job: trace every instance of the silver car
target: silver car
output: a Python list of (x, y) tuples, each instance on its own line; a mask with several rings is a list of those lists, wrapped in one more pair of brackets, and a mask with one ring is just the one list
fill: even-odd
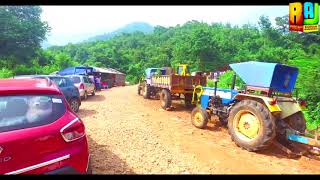
[(82, 99), (87, 99), (89, 93), (90, 94), (93, 96), (95, 95), (95, 91), (96, 91), (94, 82), (91, 81), (88, 76), (82, 75), (70, 75), (66, 77), (68, 77), (73, 81), (74, 85), (78, 88), (80, 95)]

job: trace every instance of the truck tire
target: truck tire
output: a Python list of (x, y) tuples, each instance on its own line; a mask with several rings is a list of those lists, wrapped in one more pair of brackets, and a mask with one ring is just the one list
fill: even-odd
[(146, 84), (145, 84), (143, 92), (143, 95), (144, 99), (149, 99), (150, 97), (150, 85)]
[(184, 98), (185, 96), (184, 101), (186, 107), (191, 107), (192, 103), (192, 94), (184, 94)]
[(171, 99), (171, 93), (168, 91), (170, 90), (164, 89), (161, 91), (160, 97), (161, 105), (162, 108), (166, 110), (167, 108), (171, 107), (172, 100)]
[(243, 100), (239, 102), (231, 109), (228, 120), (228, 131), (231, 136), (231, 139), (239, 146), (249, 151), (257, 151), (265, 149), (272, 143), (275, 137), (276, 133), (276, 129), (275, 122), (274, 118), (267, 108), (259, 102), (252, 100)]
[(200, 107), (195, 107), (197, 108), (194, 108), (191, 114), (191, 120), (193, 125), (198, 128), (202, 129), (206, 127), (210, 117), (208, 113), (205, 111), (207, 110), (205, 110)]
[(300, 112), (302, 111), (298, 112), (284, 119), (283, 120), (288, 123), (291, 128), (298, 131), (302, 133), (304, 133), (306, 129), (306, 121), (302, 112)]

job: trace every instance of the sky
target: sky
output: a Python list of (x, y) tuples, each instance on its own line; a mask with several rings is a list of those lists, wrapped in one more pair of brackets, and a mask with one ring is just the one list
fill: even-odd
[(48, 36), (48, 43), (54, 45), (64, 45), (70, 42), (73, 43), (81, 41), (93, 36), (111, 32), (128, 24), (134, 22), (146, 22), (153, 26), (160, 25), (165, 27), (174, 26), (178, 24), (183, 24), (188, 21), (195, 20), (210, 23), (216, 22), (229, 23), (236, 25), (240, 25), (248, 23), (256, 24), (260, 15), (268, 15), (272, 21), (276, 17), (288, 14), (289, 8), (288, 6), (42, 6), (43, 11), (41, 17), (42, 21), (47, 21), (52, 30)]

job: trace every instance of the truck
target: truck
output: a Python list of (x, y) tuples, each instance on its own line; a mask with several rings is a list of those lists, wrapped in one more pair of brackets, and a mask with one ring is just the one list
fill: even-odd
[(185, 105), (188, 107), (192, 105), (192, 98), (194, 86), (201, 85), (203, 86), (206, 85), (207, 80), (203, 73), (198, 72), (192, 76), (190, 72), (190, 67), (186, 64), (181, 64), (177, 66), (176, 70), (170, 67), (154, 68), (147, 68), (145, 71), (145, 78), (139, 83), (138, 88), (138, 94), (143, 96), (145, 99), (154, 98), (160, 98), (161, 103), (161, 107), (166, 110), (169, 110), (172, 104), (172, 99), (184, 99)]
[[(198, 128), (202, 129), (206, 127), (212, 116), (217, 116), (222, 124), (226, 126), (229, 134), (236, 145), (249, 151), (259, 151), (268, 148), (271, 144), (275, 144), (290, 155), (295, 156), (299, 156), (308, 152), (312, 154), (319, 154), (319, 150), (320, 144), (318, 140), (317, 129), (314, 135), (310, 133), (306, 130), (306, 121), (302, 109), (302, 102), (293, 93), (298, 73), (298, 68), (282, 64), (251, 61), (248, 62), (236, 63), (229, 65), (234, 72), (232, 83), (230, 88), (218, 88), (219, 76), (214, 77), (214, 87), (210, 87), (196, 86), (193, 93), (200, 98), (192, 100), (196, 105), (191, 114), (191, 120), (193, 125)], [(234, 89), (237, 76), (241, 78), (245, 84), (243, 89), (239, 90)]]

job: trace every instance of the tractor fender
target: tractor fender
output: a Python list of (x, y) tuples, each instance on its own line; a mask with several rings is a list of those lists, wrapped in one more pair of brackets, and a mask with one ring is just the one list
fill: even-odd
[(255, 100), (263, 104), (268, 108), (271, 113), (277, 112), (281, 112), (281, 108), (277, 105), (279, 104), (275, 104), (273, 105), (269, 103), (273, 100), (273, 98), (262, 96), (247, 94), (238, 94), (233, 97), (237, 100), (241, 100), (248, 99)]
[(283, 119), (292, 115), (298, 112), (302, 111), (302, 110), (298, 103), (294, 102), (295, 101), (289, 102), (285, 102), (279, 101), (275, 104), (269, 103), (273, 101), (273, 98), (269, 97), (261, 96), (257, 95), (245, 94), (237, 94), (234, 98), (237, 100), (241, 100), (248, 99), (255, 100), (263, 104), (267, 107), (269, 111), (279, 119)]

